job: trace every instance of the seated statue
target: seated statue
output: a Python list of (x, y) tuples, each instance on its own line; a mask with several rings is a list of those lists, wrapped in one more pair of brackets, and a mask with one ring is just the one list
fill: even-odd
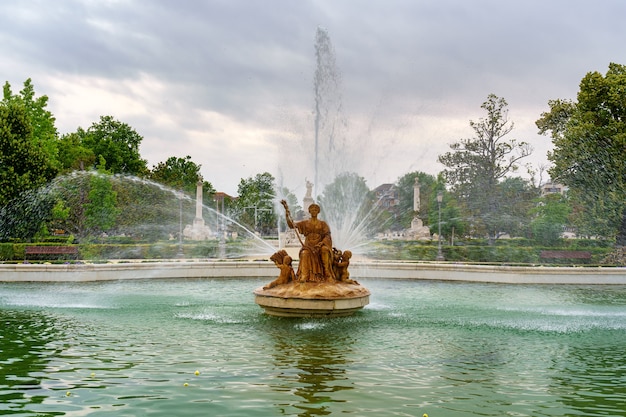
[(298, 270), (296, 274), (296, 280), (303, 282), (309, 281), (318, 282), (335, 282), (335, 277), (333, 266), (333, 259), (334, 261), (331, 233), (330, 229), (327, 223), (317, 218), (320, 211), (320, 206), (312, 203), (309, 207), (310, 219), (297, 222), (293, 221), (285, 200), (281, 201), (286, 210), (286, 220), (289, 227), (296, 230), (299, 234), (306, 237), (299, 252), (299, 261)]

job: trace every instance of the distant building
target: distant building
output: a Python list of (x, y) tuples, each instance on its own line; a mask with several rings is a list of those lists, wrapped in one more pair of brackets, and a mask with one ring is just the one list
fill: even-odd
[(564, 194), (567, 190), (568, 188), (562, 184), (556, 183), (548, 182), (541, 187), (541, 195), (544, 196), (550, 194)]
[(397, 187), (393, 184), (382, 184), (374, 189), (377, 207), (382, 208), (388, 210), (392, 209), (399, 205), (399, 195)]

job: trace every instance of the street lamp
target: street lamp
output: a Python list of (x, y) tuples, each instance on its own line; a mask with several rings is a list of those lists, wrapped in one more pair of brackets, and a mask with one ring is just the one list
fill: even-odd
[(183, 248), (183, 236), (182, 219), (183, 215), (182, 210), (182, 204), (183, 194), (182, 190), (178, 192), (179, 206), (179, 242), (178, 247), (179, 245), (177, 257), (179, 258), (183, 258), (184, 257)]
[(441, 238), (441, 205), (443, 198), (443, 194), (440, 190), (437, 194), (438, 212), (438, 253), (436, 259), (437, 261), (441, 261), (445, 260), (445, 259), (442, 253)]

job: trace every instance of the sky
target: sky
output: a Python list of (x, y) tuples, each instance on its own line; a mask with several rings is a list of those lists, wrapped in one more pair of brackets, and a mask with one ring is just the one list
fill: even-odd
[[(202, 176), (218, 190), (235, 196), (240, 181), (268, 171), (300, 198), (305, 194), (305, 180), (315, 180), (314, 77), (316, 69), (315, 42), (318, 27), (327, 33), (332, 43), (339, 83), (333, 93), (341, 100), (341, 140), (345, 146), (332, 148), (342, 162), (341, 169), (363, 176), (370, 188), (394, 182), (409, 172), (420, 171), (435, 175), (445, 168), (436, 161), (454, 142), (474, 136), (469, 123), (487, 115), (480, 106), (492, 93), (508, 102), (508, 117), (515, 129), (506, 138), (529, 142), (535, 150), (525, 161), (538, 171), (547, 168), (551, 139), (538, 134), (535, 123), (552, 99), (576, 99), (580, 81), (589, 72), (606, 73), (609, 63), (626, 64), (626, 2), (622, 0), (581, 1), (577, 0), (360, 0), (207, 0), (54, 0), (0, 0), (0, 82), (9, 82), (15, 94), (30, 77), (37, 95), (46, 95), (60, 135), (96, 124), (101, 116), (110, 115), (134, 128), (143, 138), (139, 151), (150, 169), (171, 157), (187, 157), (201, 166)], [(318, 146), (320, 159), (326, 159), (323, 137)]]

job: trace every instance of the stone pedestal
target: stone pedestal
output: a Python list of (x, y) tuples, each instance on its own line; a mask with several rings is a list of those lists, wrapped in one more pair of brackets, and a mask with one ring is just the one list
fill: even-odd
[(369, 297), (370, 293), (368, 289), (358, 284), (338, 282), (337, 283), (315, 282), (291, 282), (287, 284), (268, 289), (259, 288), (254, 291), (256, 303), (265, 310), (268, 315), (284, 317), (335, 317), (348, 316), (361, 309), (369, 303)]
[(431, 239), (430, 230), (429, 226), (424, 226), (423, 221), (417, 216), (413, 218), (411, 224), (411, 228), (407, 230), (406, 235), (411, 239), (417, 240), (424, 239)]

